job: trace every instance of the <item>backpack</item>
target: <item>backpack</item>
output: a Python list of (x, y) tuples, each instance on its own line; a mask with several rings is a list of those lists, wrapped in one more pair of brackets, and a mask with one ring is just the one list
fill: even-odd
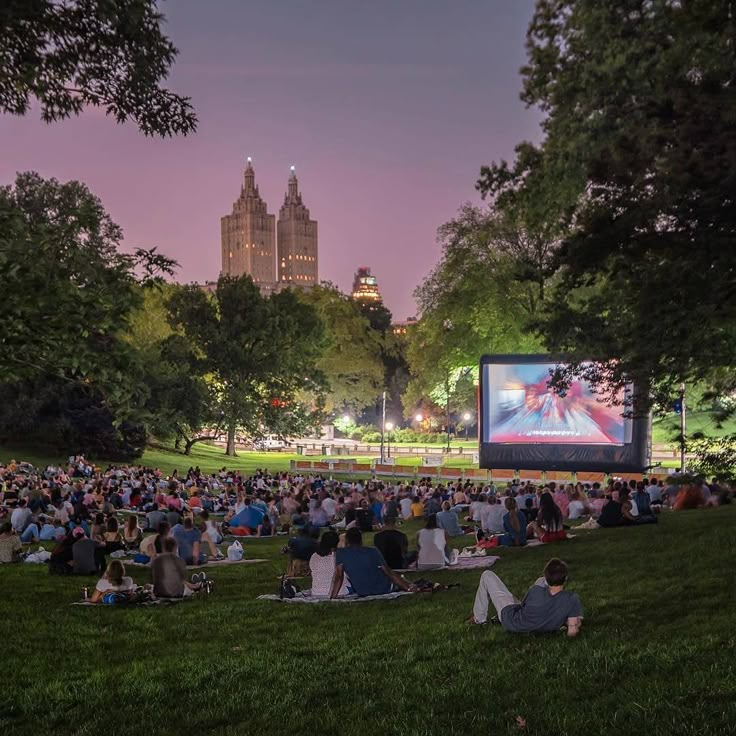
[(281, 578), (279, 595), (280, 599), (293, 599), (302, 591), (299, 587), (293, 580), (286, 577), (286, 574), (282, 574)]
[(239, 561), (243, 559), (244, 551), (241, 543), (237, 540), (227, 547), (227, 556), (228, 560), (232, 562)]

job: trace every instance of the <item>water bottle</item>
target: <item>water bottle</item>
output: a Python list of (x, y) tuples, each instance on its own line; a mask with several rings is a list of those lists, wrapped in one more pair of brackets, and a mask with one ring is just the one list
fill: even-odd
[(88, 600), (89, 596), (89, 592), (88, 587), (84, 586), (82, 590), (82, 597), (84, 601)]

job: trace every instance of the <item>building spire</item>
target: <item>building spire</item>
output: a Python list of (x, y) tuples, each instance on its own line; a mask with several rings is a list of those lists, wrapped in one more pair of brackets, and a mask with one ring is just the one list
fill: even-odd
[(293, 164), (290, 168), (290, 175), (288, 181), (288, 187), (284, 202), (284, 205), (292, 205), (301, 204), (301, 198), (298, 189), (298, 182), (295, 171), (295, 167)]
[(254, 170), (252, 164), (252, 159), (249, 155), (247, 158), (247, 163), (244, 174), (244, 194), (252, 193), (256, 191)]

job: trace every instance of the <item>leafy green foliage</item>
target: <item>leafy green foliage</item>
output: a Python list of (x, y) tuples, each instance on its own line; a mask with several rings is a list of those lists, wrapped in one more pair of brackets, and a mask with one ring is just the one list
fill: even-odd
[[(485, 353), (530, 352), (538, 348), (539, 342), (528, 327), (543, 304), (551, 245), (529, 234), (521, 227), (493, 212), (466, 205), (460, 211), (457, 217), (440, 228), (439, 237), (443, 246), (442, 259), (415, 294), (421, 311), (421, 320), (407, 332), (407, 355), (412, 377), (404, 399), (404, 411), (408, 416), (424, 400), (429, 399), (444, 410), (449, 390), (452, 405), (462, 410), (475, 406), (471, 378), (477, 378), (478, 359)], [(532, 272), (535, 280), (527, 279)]]
[(687, 451), (694, 454), (695, 458), (688, 463), (688, 470), (708, 478), (716, 477), (723, 481), (730, 483), (736, 482), (736, 434), (717, 437), (706, 437), (702, 435), (695, 436), (687, 441)]
[(195, 132), (197, 120), (188, 97), (179, 96), (162, 86), (178, 51), (160, 29), (165, 17), (157, 10), (155, 0), (5, 0), (0, 7), (0, 111), (17, 115), (26, 115), (35, 99), (40, 105), (42, 119), (51, 122), (77, 115), (88, 105), (101, 107), (119, 123), (132, 119), (145, 135), (168, 136)]
[[(84, 185), (77, 182), (60, 183), (53, 179), (45, 180), (34, 173), (18, 174), (15, 185), (0, 188), (0, 275), (5, 293), (0, 303), (0, 368), (4, 381), (38, 380), (43, 377), (88, 386), (104, 398), (116, 416), (123, 416), (140, 403), (135, 351), (123, 337), (132, 310), (140, 303), (141, 293), (135, 271), (142, 263), (147, 281), (155, 278), (157, 268), (148, 261), (152, 251), (139, 250), (131, 256), (118, 251), (122, 232), (106, 213), (101, 203)], [(165, 259), (156, 261), (170, 271), (174, 262)]]
[(329, 384), (326, 409), (341, 412), (345, 410), (356, 413), (375, 402), (383, 387), (384, 367), (381, 358), (384, 340), (380, 332), (373, 328), (358, 303), (343, 294), (330, 284), (323, 284), (307, 291), (297, 292), (300, 300), (313, 307), (324, 324), (327, 338), (326, 346), (317, 364)]
[(316, 310), (302, 303), (293, 291), (286, 290), (265, 298), (247, 275), (240, 278), (220, 277), (215, 294), (211, 295), (196, 286), (184, 287), (173, 294), (169, 302), (171, 324), (194, 346), (202, 373), (209, 376), (210, 405), (216, 405), (215, 413), (221, 414), (228, 431), (228, 454), (234, 454), (236, 430), (251, 438), (259, 437), (268, 432), (284, 435), (298, 435), (319, 424), (324, 406), (325, 378), (316, 365), (321, 356), (324, 340), (324, 328)]
[(478, 187), (504, 212), (529, 211), (534, 201), (536, 220), (562, 240), (554, 262), (557, 276), (556, 289), (537, 325), (548, 349), (602, 362), (602, 368), (576, 369), (591, 381), (614, 388), (631, 378), (652, 391), (643, 398), (667, 405), (681, 381), (712, 381), (716, 372), (722, 391), (732, 392), (736, 382), (732, 359), (736, 349), (736, 209), (733, 202), (736, 189), (736, 86), (734, 82), (733, 43), (736, 20), (731, 2), (642, 2), (638, 0), (604, 3), (593, 0), (539, 0), (528, 34), (528, 56), (522, 98), (545, 112), (542, 146), (520, 145), (514, 166), (503, 163), (483, 169)]

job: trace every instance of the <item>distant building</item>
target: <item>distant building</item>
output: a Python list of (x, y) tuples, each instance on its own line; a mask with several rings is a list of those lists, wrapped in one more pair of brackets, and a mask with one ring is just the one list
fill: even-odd
[(286, 194), (277, 225), (275, 215), (270, 214), (256, 184), (252, 161), (249, 156), (239, 197), (233, 205), (232, 213), (221, 218), (221, 275), (236, 277), (248, 274), (263, 293), (271, 293), (287, 286), (309, 287), (318, 284), (318, 246), (317, 221), (310, 219), (310, 211), (304, 206), (293, 166), (288, 182)]
[(318, 285), (318, 223), (310, 218), (310, 212), (303, 203), (298, 188), (298, 181), (292, 165), (284, 202), (280, 210), (277, 229), (278, 239), (278, 282), (305, 287)]
[(266, 204), (259, 192), (251, 159), (248, 159), (240, 195), (233, 205), (232, 213), (221, 218), (222, 275), (236, 277), (246, 274), (250, 275), (256, 285), (263, 290), (269, 291), (273, 289), (277, 280), (276, 273), (276, 227), (275, 216), (268, 213)]
[(376, 277), (372, 275), (370, 267), (361, 266), (356, 272), (353, 285), (352, 298), (357, 301), (367, 304), (375, 304), (382, 303), (382, 298), (377, 283)]
[(393, 323), (391, 327), (393, 334), (399, 336), (406, 335), (408, 328), (417, 323), (417, 319), (412, 317), (406, 320)]

